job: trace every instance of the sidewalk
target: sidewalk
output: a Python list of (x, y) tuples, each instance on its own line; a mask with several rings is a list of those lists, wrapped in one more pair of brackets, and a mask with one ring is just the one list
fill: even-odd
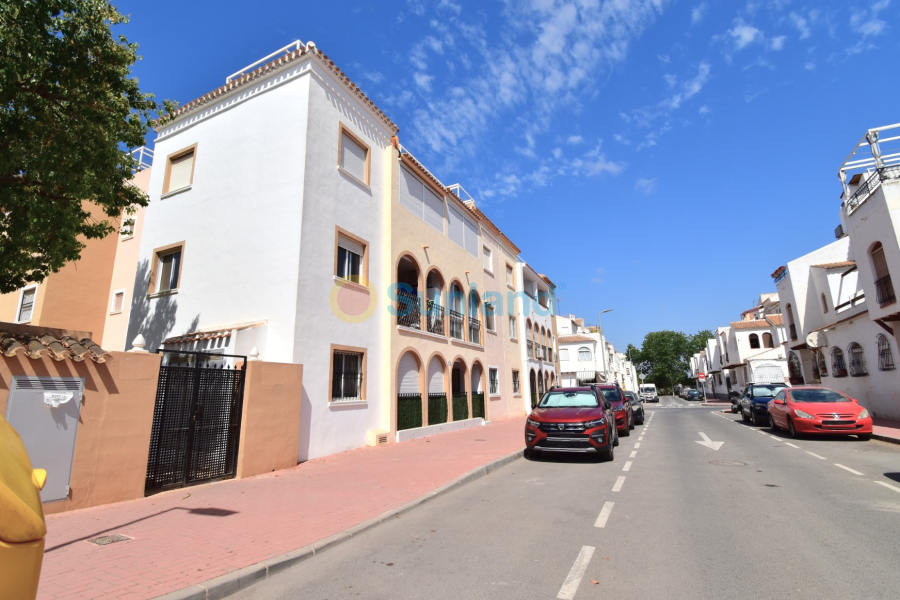
[[(214, 483), (170, 491), (139, 500), (47, 516), (48, 533), (38, 599), (126, 599), (151, 598), (196, 584), (321, 540), (405, 504), (486, 463), (523, 448), (524, 417), (495, 422), (490, 425), (377, 448), (363, 448), (307, 462), (293, 468), (251, 478)], [(101, 546), (85, 541), (90, 538), (117, 533), (134, 539)]]
[(888, 419), (873, 418), (873, 438), (888, 442), (900, 444), (900, 421), (886, 420)]

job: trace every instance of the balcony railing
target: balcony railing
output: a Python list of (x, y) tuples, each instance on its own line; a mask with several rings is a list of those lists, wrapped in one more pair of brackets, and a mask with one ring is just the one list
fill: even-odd
[(527, 340), (527, 355), (526, 353), (527, 358), (533, 358), (533, 343), (531, 340)]
[(414, 329), (421, 329), (421, 321), (418, 297), (417, 293), (399, 289), (397, 290), (398, 298), (398, 304), (397, 308), (398, 320), (398, 325)]
[(481, 324), (479, 320), (469, 317), (469, 342), (476, 344), (480, 344), (480, 330)]
[(439, 335), (444, 335), (444, 312), (442, 306), (433, 301), (428, 301), (428, 307), (426, 315), (427, 328), (428, 332)]
[(542, 353), (541, 358), (545, 361), (549, 360), (548, 359), (548, 350), (547, 346), (541, 346), (541, 351)]
[(880, 186), (882, 182), (893, 179), (900, 179), (900, 165), (892, 165), (877, 169), (865, 182), (860, 185), (846, 203), (846, 211), (848, 215), (854, 211)]
[(450, 337), (459, 340), (463, 340), (463, 333), (465, 316), (451, 309), (449, 310), (450, 330)]
[(790, 339), (794, 341), (798, 340), (795, 324), (790, 324), (789, 327)]
[(895, 302), (896, 299), (890, 275), (887, 275), (875, 281), (876, 291), (876, 299), (880, 306), (884, 306)]

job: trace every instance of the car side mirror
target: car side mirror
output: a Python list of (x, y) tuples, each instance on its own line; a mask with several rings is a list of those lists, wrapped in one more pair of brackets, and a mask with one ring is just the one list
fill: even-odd
[(851, 399), (852, 402), (857, 404), (859, 403), (857, 399)]

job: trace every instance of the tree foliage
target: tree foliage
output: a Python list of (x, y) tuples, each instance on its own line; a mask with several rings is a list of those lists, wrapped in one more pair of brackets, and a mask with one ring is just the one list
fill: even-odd
[[(142, 146), (152, 121), (175, 106), (171, 102), (157, 103), (151, 94), (141, 93), (130, 68), (138, 58), (136, 45), (112, 33), (111, 28), (129, 21), (104, 0), (0, 0), (0, 207), (0, 292), (10, 292), (29, 282), (38, 282), (70, 261), (78, 259), (85, 240), (103, 238), (116, 230), (114, 219), (148, 203), (147, 196), (129, 182), (137, 165), (128, 150)], [(93, 212), (109, 218), (91, 217), (91, 203), (103, 210)]]
[(689, 383), (690, 357), (705, 348), (706, 341), (713, 336), (712, 331), (704, 330), (692, 335), (668, 330), (647, 333), (639, 351), (630, 345), (633, 361), (637, 368), (645, 374), (644, 380), (655, 384), (660, 388), (670, 388), (679, 383)]

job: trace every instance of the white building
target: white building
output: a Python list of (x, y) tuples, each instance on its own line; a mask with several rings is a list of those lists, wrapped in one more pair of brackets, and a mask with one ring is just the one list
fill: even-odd
[(616, 352), (614, 347), (596, 327), (585, 326), (584, 319), (572, 315), (556, 317), (556, 328), (559, 334), (558, 343), (559, 347), (560, 381), (563, 386), (575, 386), (590, 383), (619, 383), (625, 390), (637, 390), (638, 380), (636, 370), (625, 354)]

